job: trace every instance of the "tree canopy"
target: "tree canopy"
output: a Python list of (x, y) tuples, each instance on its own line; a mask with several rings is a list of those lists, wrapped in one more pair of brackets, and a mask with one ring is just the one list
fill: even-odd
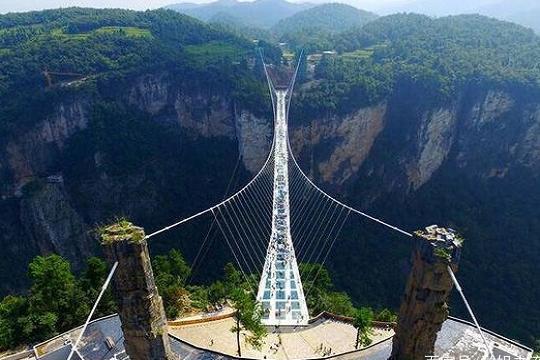
[(263, 310), (260, 304), (255, 299), (253, 294), (241, 287), (233, 290), (231, 295), (231, 299), (234, 305), (235, 311), (234, 317), (236, 322), (235, 326), (231, 328), (231, 332), (235, 332), (237, 341), (237, 350), (238, 356), (242, 357), (240, 337), (241, 331), (246, 331), (247, 333), (245, 339), (247, 343), (256, 348), (260, 348), (262, 346), (262, 342), (267, 333), (265, 328), (262, 323)]
[(295, 120), (312, 119), (325, 114), (346, 114), (360, 107), (376, 103), (388, 97), (396, 87), (414, 84), (430, 96), (424, 98), (423, 105), (427, 107), (451, 101), (460, 90), (480, 83), (505, 88), (523, 87), (531, 94), (540, 94), (540, 67), (537, 60), (540, 56), (540, 38), (531, 30), (521, 26), (477, 15), (462, 15), (434, 19), (426, 16), (413, 14), (399, 14), (379, 18), (361, 27), (335, 35), (330, 40), (324, 36), (320, 42), (327, 42), (326, 49), (336, 49), (338, 55), (325, 55), (316, 65), (314, 77), (315, 82), (306, 90), (299, 93), (291, 111)]
[(362, 346), (366, 346), (370, 345), (372, 341), (370, 337), (373, 331), (372, 329), (374, 316), (373, 312), (370, 308), (362, 307), (364, 308), (357, 309), (354, 315), (353, 325), (357, 330), (357, 334), (355, 348), (357, 349)]
[[(27, 295), (19, 296), (6, 296), (0, 303), (0, 350), (5, 350), (22, 343), (26, 344), (43, 340), (70, 329), (79, 325), (85, 320), (103, 284), (108, 273), (108, 269), (104, 261), (98, 258), (89, 258), (87, 262), (87, 268), (80, 277), (76, 277), (71, 270), (69, 262), (57, 255), (37, 256), (29, 265), (29, 277), (31, 281), (31, 287)], [(116, 307), (109, 290), (104, 297), (97, 311), (97, 317), (112, 313)]]
[[(83, 91), (94, 95), (118, 82), (146, 71), (170, 71), (183, 77), (184, 81), (209, 82), (217, 89), (225, 89), (239, 96), (244, 96), (248, 90), (256, 94), (262, 93), (255, 84), (259, 83), (248, 68), (248, 60), (256, 55), (255, 46), (251, 41), (237, 36), (221, 27), (212, 26), (173, 11), (163, 10), (140, 12), (125, 10), (69, 8), (36, 12), (0, 15), (0, 100), (2, 104), (0, 111), (0, 136), (12, 131), (14, 126), (20, 127), (35, 122), (35, 113), (48, 113), (60, 99)], [(256, 102), (257, 96), (252, 96), (246, 105)], [(268, 47), (266, 54), (275, 51), (274, 45)], [(257, 102), (253, 107), (258, 112), (262, 107)], [(262, 82), (259, 87), (264, 89)]]
[(353, 28), (361, 27), (371, 21), (375, 20), (378, 16), (373, 13), (358, 9), (352, 6), (338, 3), (329, 3), (313, 7), (299, 12), (290, 17), (283, 19), (275, 25), (272, 30), (281, 41), (286, 42), (293, 47), (302, 47), (308, 50), (327, 50), (331, 49), (331, 36)]

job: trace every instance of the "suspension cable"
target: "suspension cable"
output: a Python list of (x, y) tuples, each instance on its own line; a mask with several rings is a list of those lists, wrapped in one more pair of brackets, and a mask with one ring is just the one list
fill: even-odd
[[(412, 234), (404, 230), (390, 224), (380, 219), (379, 219), (345, 204), (331, 196), (319, 187), (313, 183), (300, 167), (295, 157), (290, 144), (290, 138), (288, 135), (287, 140), (287, 145), (289, 149), (290, 157), (292, 159), (295, 166), (300, 172), (303, 176), (313, 187), (331, 200), (338, 204), (355, 213), (367, 218), (391, 229), (401, 233), (412, 238)], [(296, 81), (296, 77), (299, 69), (302, 57), (300, 57), (292, 80), (287, 91), (289, 96), (289, 100), (287, 106), (286, 112), (288, 117), (290, 102)], [(304, 54), (302, 50), (301, 55)], [(263, 63), (265, 67), (267, 66)]]
[(328, 250), (325, 255), (320, 267), (319, 267), (315, 276), (312, 281), (311, 285), (306, 294), (306, 299), (309, 294), (311, 290), (314, 286), (317, 279), (320, 273), (320, 272), (324, 266), (331, 251), (339, 235), (349, 216), (351, 211), (349, 209), (341, 224)]
[[(247, 284), (249, 284), (249, 280), (233, 248), (224, 229), (219, 221), (215, 212), (213, 208), (211, 211), (221, 232), (227, 243), (238, 265), (241, 272), (242, 273)], [(250, 291), (253, 292), (253, 288), (252, 290), (250, 286)], [(247, 261), (246, 264), (247, 266)]]
[[(204, 248), (215, 225), (215, 219), (213, 219), (204, 239), (192, 263), (191, 268), (191, 272), (186, 280), (186, 284), (190, 282), (196, 269), (197, 269), (198, 261)], [(230, 190), (241, 160), (242, 156), (239, 154), (236, 164), (230, 178), (226, 189), (224, 195), (222, 199), (226, 199), (227, 195), (228, 195)], [(235, 188), (237, 185), (237, 181), (236, 183)]]
[(458, 291), (477, 329), (481, 337), (491, 359), (495, 360), (492, 350), (488, 343), (473, 311), (453, 271), (451, 267), (447, 265), (447, 269), (453, 281), (457, 291)]
[(275, 140), (275, 134), (274, 134), (270, 151), (265, 162), (263, 166), (256, 175), (252, 178), (250, 182), (237, 192), (221, 202), (211, 207), (201, 211), (195, 214), (163, 228), (145, 236), (145, 239), (149, 239), (155, 236), (192, 220), (207, 213), (212, 212), (216, 209), (227, 203), (238, 196), (252, 186), (252, 185), (261, 175), (266, 168), (270, 160), (273, 156), (273, 151)]
[(289, 150), (294, 164), (301, 173), (310, 184), (312, 186), (319, 192), (323, 195), (339, 205), (353, 212), (378, 223), (389, 228), (409, 237), (413, 237), (412, 233), (406, 231), (396, 226), (390, 224), (384, 221), (352, 207), (347, 205), (331, 196), (312, 182), (312, 181), (303, 171), (300, 167), (292, 151), (289, 140), (288, 142)]
[(118, 261), (114, 263), (114, 264), (107, 277), (95, 302), (77, 339), (75, 343), (72, 347), (67, 359), (67, 360), (71, 360), (71, 359), (77, 348), (96, 310), (98, 305), (108, 286), (118, 266)]

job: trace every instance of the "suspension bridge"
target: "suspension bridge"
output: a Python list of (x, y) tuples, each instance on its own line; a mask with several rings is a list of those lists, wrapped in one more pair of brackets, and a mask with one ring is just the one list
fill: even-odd
[[(205, 215), (212, 215), (210, 231), (220, 232), (230, 251), (237, 266), (248, 282), (255, 277), (260, 280), (258, 286), (254, 285), (253, 292), (264, 310), (263, 323), (270, 326), (308, 326), (309, 314), (306, 299), (322, 268), (300, 275), (298, 263), (312, 263), (325, 264), (346, 222), (355, 215), (386, 228), (405, 238), (410, 238), (414, 235), (381, 219), (350, 206), (336, 199), (321, 189), (303, 172), (294, 156), (289, 139), (288, 126), (289, 110), (299, 65), (295, 69), (290, 83), (286, 86), (276, 86), (270, 76), (268, 65), (263, 65), (271, 98), (274, 116), (274, 133), (270, 152), (260, 171), (240, 190), (217, 204), (145, 236), (149, 240), (159, 235)], [(447, 270), (468, 311), (489, 358), (494, 359), (493, 348), (479, 324), (452, 269), (449, 265)], [(97, 306), (117, 267), (115, 263), (91, 312), (68, 356), (70, 360), (76, 353)]]

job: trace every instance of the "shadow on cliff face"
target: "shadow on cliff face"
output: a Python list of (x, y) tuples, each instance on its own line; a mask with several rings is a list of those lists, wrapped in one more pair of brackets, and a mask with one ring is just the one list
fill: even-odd
[[(536, 258), (540, 250), (534, 235), (540, 231), (539, 214), (540, 192), (538, 186), (540, 175), (539, 137), (540, 121), (540, 104), (524, 90), (474, 86), (466, 89), (452, 102), (430, 106), (422, 101), (430, 95), (411, 87), (400, 88), (384, 103), (357, 110), (346, 116), (334, 116), (313, 119), (310, 125), (299, 124), (294, 130), (303, 167), (331, 192), (342, 196), (344, 201), (410, 231), (435, 223), (457, 228), (467, 238), (460, 275), (483, 324), (492, 329), (526, 341), (540, 328), (531, 329), (529, 320), (540, 317), (535, 304), (537, 286), (530, 280), (540, 276)], [(344, 230), (341, 242), (337, 243), (330, 266), (341, 287), (347, 290), (359, 304), (397, 306), (404, 285), (402, 281), (408, 267), (407, 239), (397, 239), (386, 231), (370, 227), (359, 219), (356, 226)], [(363, 136), (374, 116), (367, 119), (361, 114), (373, 113), (376, 106), (385, 106), (383, 128), (368, 146), (350, 146), (351, 140), (345, 136), (346, 130), (354, 136)], [(453, 301), (453, 314), (467, 316), (459, 301)], [(368, 152), (363, 160), (355, 165), (351, 160), (360, 152)], [(340, 186), (324, 181), (328, 179), (348, 179)], [(510, 324), (504, 314), (519, 313)], [(322, 168), (319, 164), (333, 164)]]
[[(6, 261), (0, 263), (0, 273), (9, 274), (2, 283), (1, 293), (24, 288), (27, 263), (35, 254), (55, 252), (67, 257), (79, 271), (85, 257), (101, 252), (91, 233), (92, 229), (119, 216), (127, 216), (150, 232), (216, 203), (223, 197), (235, 170), (231, 191), (245, 183), (265, 160), (271, 134), (270, 118), (254, 115), (226, 91), (193, 85), (190, 92), (177, 82), (174, 77), (148, 75), (116, 87), (128, 91), (96, 98), (84, 93), (57, 106), (54, 114), (40, 114), (43, 120), (10, 140), (13, 151), (4, 151), (0, 157), (3, 172), (9, 183), (2, 187), (4, 198), (0, 203), (2, 217), (0, 241), (4, 245)], [(161, 239), (155, 247), (156, 254), (179, 246), (190, 260), (200, 245), (195, 234), (205, 234), (203, 228)], [(228, 259), (228, 251), (222, 251), (224, 262)], [(191, 241), (176, 240), (191, 236)], [(258, 112), (265, 113), (262, 106)], [(249, 157), (240, 156), (249, 153)]]

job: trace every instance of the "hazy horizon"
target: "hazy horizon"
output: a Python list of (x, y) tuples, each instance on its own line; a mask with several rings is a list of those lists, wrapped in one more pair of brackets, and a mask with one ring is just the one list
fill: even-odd
[[(0, 3), (0, 13), (21, 12), (74, 6), (100, 8), (123, 8), (135, 10), (142, 10), (153, 9), (176, 3), (188, 2), (199, 3), (208, 3), (215, 0), (120, 0), (19, 0), (21, 1), (6, 3)], [(346, 0), (341, 2), (346, 3), (361, 8), (369, 10), (375, 10), (390, 5), (408, 2), (410, 0)], [(291, 2), (305, 2), (320, 3), (335, 2), (337, 1), (311, 0), (287, 0)]]

